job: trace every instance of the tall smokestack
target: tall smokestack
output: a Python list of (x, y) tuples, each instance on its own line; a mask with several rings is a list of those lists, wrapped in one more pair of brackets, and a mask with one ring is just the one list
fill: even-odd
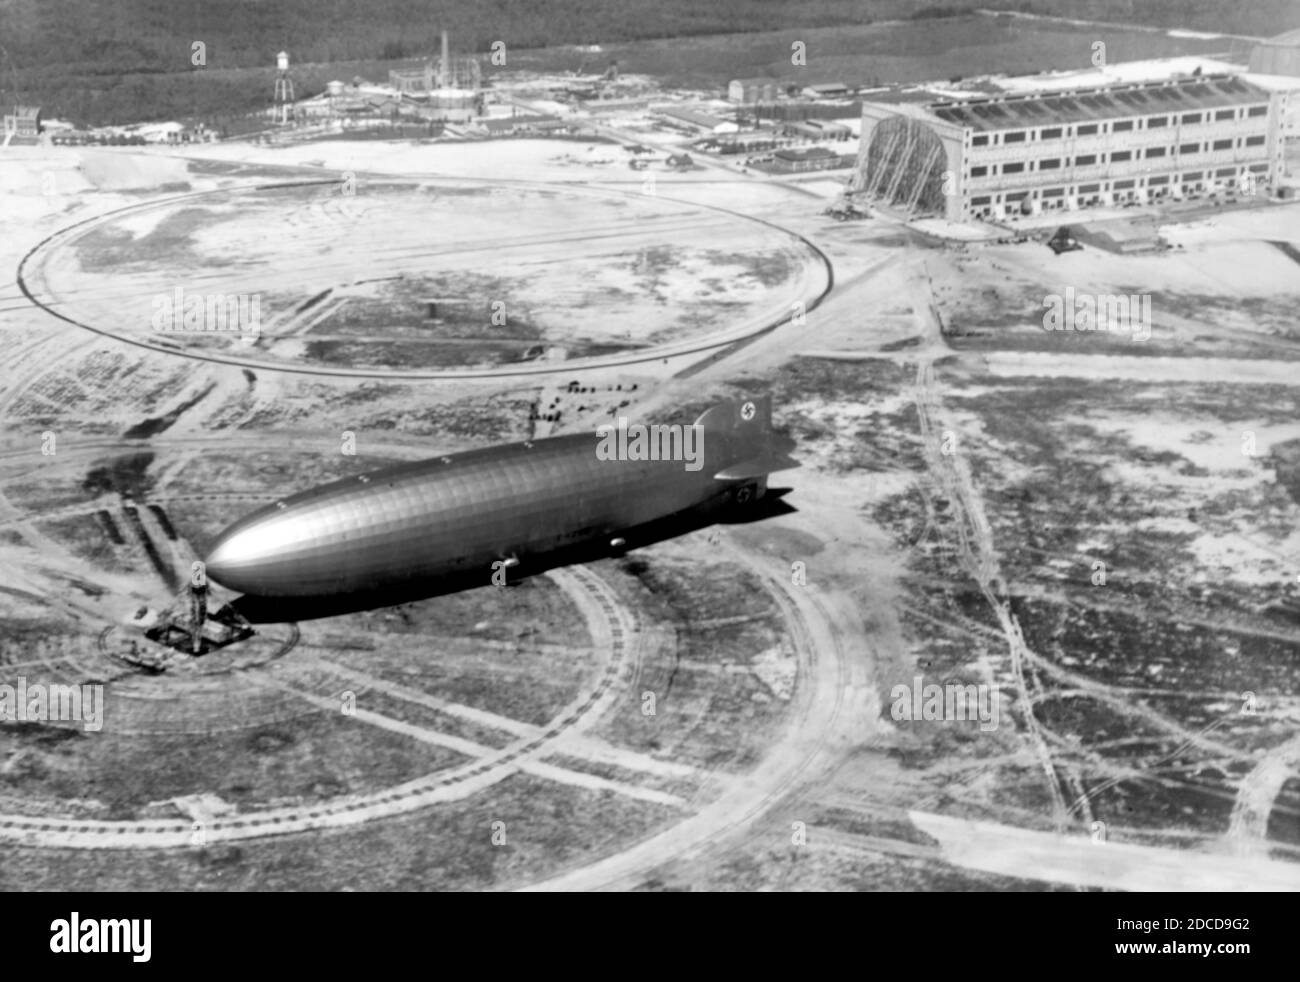
[(440, 87), (445, 89), (449, 87), (451, 79), (449, 60), (449, 46), (447, 33), (444, 29), (441, 34)]

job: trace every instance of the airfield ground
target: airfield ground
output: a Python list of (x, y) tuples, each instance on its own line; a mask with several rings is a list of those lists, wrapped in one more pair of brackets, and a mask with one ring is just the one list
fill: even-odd
[[(659, 174), (650, 195), (612, 144), (528, 141), (450, 147), (347, 143), (199, 147), (190, 156), (39, 150), (4, 158), (0, 375), (0, 663), (30, 682), (107, 681), (104, 730), (0, 725), (0, 886), (223, 889), (642, 888), (1292, 888), (1300, 885), (1300, 693), (1297, 673), (1300, 480), (1293, 251), (1300, 205), (1271, 205), (1161, 229), (1180, 248), (1138, 260), (1089, 250), (1057, 257), (1040, 244), (946, 244), (887, 220), (839, 224), (821, 216), (824, 189), (715, 169)], [(710, 525), (618, 557), (378, 610), (258, 625), (255, 639), (150, 676), (118, 659), (133, 611), (170, 603), (190, 566), (228, 521), (291, 490), (392, 462), (597, 425), (612, 414), (686, 422), (721, 397), (768, 392), (804, 466), (772, 478), (789, 507), (756, 520)], [(267, 328), (254, 343), (153, 332), (149, 303), (175, 288), (262, 295)], [(1043, 332), (1043, 296), (1074, 289), (1153, 295), (1150, 340)], [(996, 684), (1000, 724), (893, 719), (890, 691), (915, 679)], [(469, 298), (472, 309), (428, 318), (429, 296)], [(265, 186), (357, 177), (354, 198), (327, 184), (268, 190)], [(486, 183), (526, 172), (528, 185)], [(490, 324), (498, 298), (511, 317)]]

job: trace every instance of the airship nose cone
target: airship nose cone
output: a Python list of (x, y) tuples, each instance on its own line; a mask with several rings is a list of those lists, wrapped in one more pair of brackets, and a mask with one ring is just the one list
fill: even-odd
[(210, 579), (231, 590), (252, 595), (299, 595), (309, 590), (313, 581), (347, 563), (347, 555), (331, 556), (327, 554), (337, 538), (327, 518), (312, 508), (277, 503), (273, 508), (246, 518), (229, 527), (217, 538), (205, 560), (207, 573)]
[(248, 537), (244, 534), (226, 532), (218, 539), (204, 560), (207, 577), (228, 588), (241, 592), (249, 592), (249, 585), (245, 575), (255, 563), (255, 557), (250, 554)]
[(266, 586), (265, 580), (286, 557), (285, 538), (291, 538), (297, 527), (292, 516), (286, 517), (276, 514), (243, 521), (230, 527), (219, 536), (205, 559), (206, 571), (209, 577), (227, 588), (245, 593), (257, 593)]

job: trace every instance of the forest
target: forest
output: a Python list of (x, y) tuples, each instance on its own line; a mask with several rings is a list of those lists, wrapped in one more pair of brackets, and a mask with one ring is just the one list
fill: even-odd
[[(448, 30), (458, 51), (486, 53), (500, 40), (511, 50), (868, 24), (883, 20), (964, 15), (979, 7), (1115, 22), (1269, 36), (1300, 25), (1300, 5), (1293, 0), (1255, 0), (1231, 5), (1218, 0), (1000, 0), (967, 4), (918, 0), (661, 0), (633, 4), (624, 0), (261, 0), (0, 0), (0, 105), (23, 101), (42, 105), (46, 114), (88, 125), (247, 112), (265, 105), (276, 51), (287, 49), (302, 72), (298, 96), (318, 91), (339, 63), (377, 63), (423, 56), (436, 51), (439, 31)], [(203, 43), (203, 65), (194, 64), (194, 42)]]

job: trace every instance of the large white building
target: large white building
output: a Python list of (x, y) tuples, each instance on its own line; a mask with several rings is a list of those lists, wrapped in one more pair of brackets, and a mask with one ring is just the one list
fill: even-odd
[(1070, 208), (1191, 193), (1217, 187), (1267, 190), (1283, 171), (1284, 142), (1280, 124), (1293, 93), (1280, 89), (1265, 89), (1233, 74), (1195, 75), (1084, 88), (1020, 93), (981, 94), (971, 98), (919, 98), (864, 103), (861, 150), (855, 187), (911, 215), (935, 214), (959, 221), (1021, 211)]
[(5, 113), (3, 117), (3, 129), (0, 133), (0, 141), (5, 145), (39, 142), (39, 136), (42, 130), (40, 107), (22, 106), (14, 106), (12, 112)]
[(1252, 52), (1250, 58), (1250, 69), (1253, 73), (1278, 75), (1300, 76), (1300, 30), (1294, 30), (1259, 43)]

